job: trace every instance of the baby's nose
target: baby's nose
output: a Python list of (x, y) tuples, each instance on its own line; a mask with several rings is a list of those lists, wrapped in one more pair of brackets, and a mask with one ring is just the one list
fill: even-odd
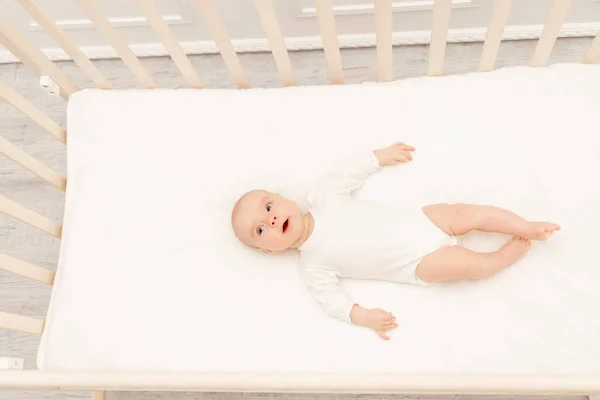
[(274, 215), (273, 215), (270, 220), (270, 222), (271, 226), (275, 226), (276, 221), (277, 217)]

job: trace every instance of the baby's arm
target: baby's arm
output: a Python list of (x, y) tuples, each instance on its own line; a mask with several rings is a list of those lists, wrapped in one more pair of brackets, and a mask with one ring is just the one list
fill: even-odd
[(411, 152), (416, 149), (403, 143), (399, 142), (388, 147), (354, 155), (337, 162), (320, 182), (316, 190), (313, 194), (332, 193), (341, 194), (349, 194), (362, 186), (368, 177), (370, 175), (382, 167), (396, 164), (412, 160)]
[(391, 314), (381, 309), (370, 309), (364, 308), (355, 303), (350, 296), (345, 293), (339, 286), (339, 281), (337, 275), (332, 271), (314, 268), (315, 269), (304, 269), (303, 274), (306, 281), (311, 292), (327, 313), (329, 315), (340, 319), (346, 322), (372, 329), (384, 340), (390, 340), (385, 332), (396, 327), (395, 317)]

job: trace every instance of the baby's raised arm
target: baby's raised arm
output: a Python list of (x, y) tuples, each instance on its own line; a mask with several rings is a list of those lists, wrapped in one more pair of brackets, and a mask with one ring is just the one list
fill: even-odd
[(384, 340), (390, 340), (385, 331), (393, 329), (397, 326), (394, 315), (379, 308), (373, 309), (364, 308), (355, 303), (350, 296), (345, 293), (339, 286), (339, 280), (335, 272), (325, 269), (316, 268), (305, 268), (303, 271), (304, 278), (312, 294), (321, 305), (328, 315), (338, 318), (346, 322), (372, 329)]

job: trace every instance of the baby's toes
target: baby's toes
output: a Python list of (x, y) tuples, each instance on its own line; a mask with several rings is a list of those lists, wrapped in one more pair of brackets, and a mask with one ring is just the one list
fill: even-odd
[(530, 246), (531, 242), (528, 238), (524, 237), (519, 237), (519, 240), (522, 245), (526, 246)]
[(556, 224), (550, 223), (546, 223), (543, 227), (544, 232), (544, 236), (547, 238), (551, 235), (556, 231), (560, 230), (560, 226)]
[(551, 229), (553, 231), (557, 231), (561, 229), (561, 227), (559, 225), (555, 224), (551, 224), (550, 230)]

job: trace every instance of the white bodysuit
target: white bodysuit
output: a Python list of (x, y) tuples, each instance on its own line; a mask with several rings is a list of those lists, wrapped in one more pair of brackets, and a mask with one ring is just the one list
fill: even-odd
[(350, 323), (350, 312), (355, 302), (338, 285), (338, 278), (374, 279), (408, 283), (425, 284), (416, 277), (416, 267), (424, 257), (443, 246), (456, 245), (456, 239), (446, 234), (425, 216), (421, 208), (407, 211), (384, 204), (358, 200), (351, 195), (353, 191), (361, 187), (369, 175), (381, 168), (373, 151), (348, 158), (335, 166), (307, 196), (308, 210), (314, 218), (314, 229), (308, 240), (300, 246), (302, 274), (312, 293), (329, 315)]

